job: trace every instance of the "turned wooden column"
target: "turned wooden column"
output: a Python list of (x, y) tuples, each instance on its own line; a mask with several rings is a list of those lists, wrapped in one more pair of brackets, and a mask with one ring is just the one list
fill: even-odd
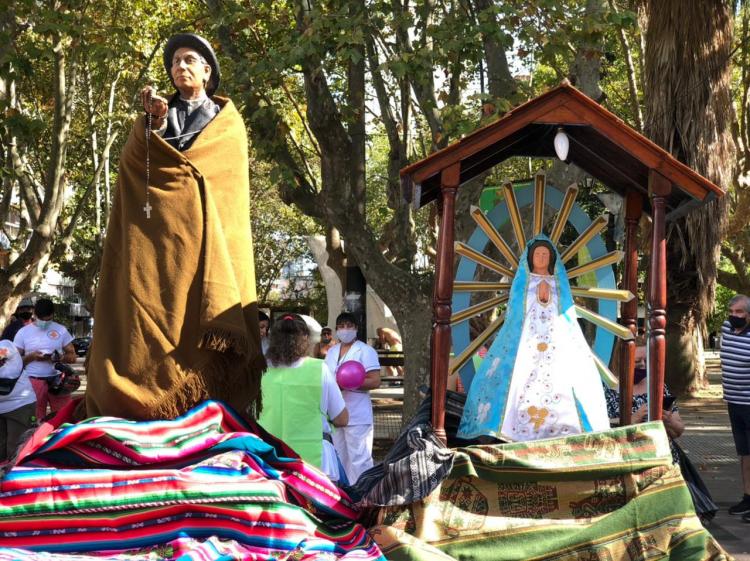
[[(625, 255), (623, 288), (630, 291), (635, 297), (631, 300), (623, 304), (621, 310), (621, 321), (636, 337), (637, 333), (638, 293), (638, 225), (642, 213), (643, 201), (642, 195), (635, 190), (627, 191), (626, 199), (625, 226)], [(622, 342), (620, 349), (619, 391), (620, 395), (620, 426), (630, 425), (632, 421), (633, 377), (635, 361), (635, 350), (636, 344), (634, 340)]]
[(433, 322), (431, 356), (431, 369), (430, 373), (432, 400), (432, 425), (436, 435), (446, 445), (447, 441), (444, 425), (445, 402), (451, 345), (451, 329), (450, 320), (452, 312), (451, 300), (454, 275), (454, 240), (455, 200), (460, 180), (460, 162), (441, 171), (441, 203), (439, 207), (440, 228), (439, 232), (433, 298)]
[(667, 320), (666, 316), (667, 298), (665, 219), (665, 210), (666, 198), (671, 191), (671, 181), (652, 169), (649, 173), (649, 190), (652, 206), (652, 228), (651, 261), (649, 277), (649, 302), (650, 306), (649, 321), (650, 330), (649, 343), (649, 420), (661, 420), (666, 356), (666, 340), (665, 336)]

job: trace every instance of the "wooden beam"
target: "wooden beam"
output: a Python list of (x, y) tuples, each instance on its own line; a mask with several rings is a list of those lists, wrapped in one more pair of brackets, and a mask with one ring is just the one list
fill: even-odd
[(502, 186), (502, 188), (508, 212), (519, 249), (518, 253), (521, 255), (526, 245), (526, 240), (523, 228), (523, 224), (514, 189), (511, 181), (505, 181)]
[[(636, 190), (631, 190), (626, 194), (625, 231), (625, 258), (623, 280), (624, 288), (637, 296), (621, 306), (622, 324), (636, 336), (637, 332), (638, 290), (638, 223), (642, 214), (643, 204), (643, 197)], [(621, 341), (620, 351), (619, 387), (620, 395), (620, 422), (622, 426), (632, 424), (632, 418), (633, 378), (634, 374), (636, 340)]]
[(562, 264), (568, 261), (584, 246), (588, 243), (607, 226), (608, 222), (607, 216), (603, 215), (596, 219), (579, 235), (577, 239), (572, 242), (561, 255)]
[(666, 351), (667, 297), (666, 258), (665, 205), (672, 188), (671, 181), (652, 169), (649, 175), (649, 188), (652, 204), (652, 217), (651, 264), (649, 278), (649, 293), (650, 307), (649, 324), (650, 328), (649, 345), (649, 364), (650, 368), (649, 393), (649, 420), (661, 420), (664, 383)]
[(455, 252), (460, 255), (467, 258), (488, 269), (496, 272), (506, 277), (513, 278), (514, 274), (512, 270), (493, 259), (474, 249), (468, 245), (462, 242), (455, 242)]
[(475, 316), (493, 309), (509, 300), (509, 294), (502, 294), (504, 295), (494, 297), (482, 302), (469, 307), (453, 314), (452, 314), (450, 322), (452, 326)]
[(436, 271), (433, 300), (434, 319), (432, 335), (430, 376), (431, 380), (432, 403), (431, 416), (433, 429), (440, 440), (447, 445), (447, 439), (444, 426), (445, 405), (451, 346), (451, 304), (454, 262), (455, 214), (455, 200), (460, 180), (460, 162), (441, 171), (441, 217), (437, 251)]
[(504, 290), (509, 290), (511, 286), (511, 283), (505, 282), (494, 282), (472, 281), (456, 281), (453, 288), (454, 292), (494, 292)]
[(470, 208), (470, 213), (474, 221), (506, 259), (513, 269), (518, 268), (518, 259), (502, 236), (490, 222), (482, 210), (478, 207), (472, 205)]
[(613, 251), (581, 265), (572, 268), (567, 271), (567, 275), (569, 279), (577, 277), (604, 267), (618, 263), (622, 260), (623, 252), (619, 251)]
[(550, 237), (553, 244), (557, 245), (562, 234), (577, 197), (578, 191), (578, 186), (573, 182), (567, 189), (561, 206), (556, 218)]
[(471, 342), (463, 352), (451, 362), (450, 369), (450, 374), (454, 373), (464, 366), (487, 340), (493, 334), (501, 327), (506, 315), (502, 314), (497, 318)]
[(535, 177), (534, 203), (533, 218), (533, 228), (532, 235), (535, 236), (542, 233), (544, 214), (545, 199), (546, 177), (544, 173), (540, 171)]

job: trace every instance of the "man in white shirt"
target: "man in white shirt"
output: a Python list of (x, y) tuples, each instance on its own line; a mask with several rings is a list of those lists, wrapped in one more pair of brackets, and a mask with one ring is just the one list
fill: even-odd
[(71, 395), (54, 395), (49, 393), (48, 380), (58, 375), (54, 367), (54, 362), (75, 363), (76, 355), (72, 342), (73, 338), (64, 326), (52, 320), (54, 313), (54, 303), (48, 299), (38, 299), (34, 307), (35, 321), (19, 330), (13, 341), (23, 358), (24, 371), (29, 377), (37, 399), (36, 408), (36, 417), (40, 421), (46, 416), (48, 404), (54, 413), (71, 401)]
[(372, 347), (357, 339), (357, 319), (352, 313), (344, 312), (336, 319), (336, 338), (340, 342), (327, 351), (325, 362), (335, 377), (339, 365), (347, 361), (354, 360), (361, 363), (365, 368), (366, 376), (361, 386), (355, 390), (341, 389), (349, 415), (349, 423), (333, 433), (334, 446), (344, 468), (349, 483), (353, 485), (362, 473), (373, 466), (372, 451), (374, 430), (372, 407), (369, 391), (380, 386), (380, 366), (377, 353)]

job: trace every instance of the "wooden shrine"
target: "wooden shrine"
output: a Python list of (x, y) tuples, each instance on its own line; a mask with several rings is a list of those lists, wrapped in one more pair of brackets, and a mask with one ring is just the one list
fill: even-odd
[[(643, 212), (649, 213), (653, 221), (648, 286), (649, 321), (650, 419), (661, 419), (666, 347), (666, 223), (723, 194), (723, 190), (685, 165), (578, 90), (565, 83), (516, 108), (497, 121), (401, 170), (402, 181), (416, 208), (437, 200), (440, 221), (433, 300), (434, 320), (431, 348), (432, 423), (436, 433), (445, 443), (444, 416), (445, 398), (451, 348), (451, 308), (454, 273), (454, 239), (455, 199), (460, 186), (512, 156), (555, 158), (553, 140), (558, 131), (563, 130), (569, 139), (568, 163), (573, 163), (625, 199), (625, 258), (623, 288), (637, 295), (637, 224)], [(630, 424), (635, 354), (635, 340), (623, 344), (619, 374), (622, 424)], [(621, 322), (636, 334), (637, 298), (622, 305)]]

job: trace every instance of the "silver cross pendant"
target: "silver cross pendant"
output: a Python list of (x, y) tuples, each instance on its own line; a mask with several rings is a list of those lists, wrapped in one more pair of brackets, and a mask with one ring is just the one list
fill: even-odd
[(153, 207), (150, 204), (150, 202), (147, 202), (143, 209), (145, 211), (147, 219), (150, 219), (151, 215), (151, 211)]

